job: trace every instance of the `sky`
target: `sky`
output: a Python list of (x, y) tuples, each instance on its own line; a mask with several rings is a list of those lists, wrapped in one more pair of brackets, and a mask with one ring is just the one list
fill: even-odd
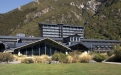
[(5, 13), (10, 11), (16, 8), (18, 8), (18, 7), (26, 4), (33, 1), (34, 0), (0, 0), (0, 13)]

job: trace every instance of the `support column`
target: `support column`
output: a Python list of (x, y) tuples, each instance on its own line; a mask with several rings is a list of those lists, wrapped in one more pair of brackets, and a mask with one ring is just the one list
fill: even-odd
[(32, 47), (32, 57), (33, 55), (33, 45)]
[(39, 57), (40, 55), (40, 43), (39, 45)]
[(76, 36), (76, 40), (77, 42), (77, 38)]
[(46, 42), (45, 44), (45, 56), (46, 54)]
[(50, 56), (52, 56), (51, 46), (50, 49)]
[(27, 55), (27, 47), (26, 49), (26, 57)]

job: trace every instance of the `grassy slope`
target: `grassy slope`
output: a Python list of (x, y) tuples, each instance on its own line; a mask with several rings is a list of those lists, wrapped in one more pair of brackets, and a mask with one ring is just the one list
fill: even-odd
[[(119, 0), (107, 0), (106, 2), (102, 4), (98, 10), (98, 13), (93, 17), (92, 18), (90, 21), (88, 26), (86, 27), (85, 32), (86, 38), (91, 38), (106, 39), (115, 39), (120, 40), (121, 38), (121, 23), (120, 18), (121, 20), (121, 14), (119, 10), (120, 10), (121, 6), (121, 1)], [(86, 32), (87, 31), (89, 32)]]
[(121, 70), (120, 72), (121, 65), (117, 65), (105, 64), (98, 64), (100, 63), (94, 64), (87, 64), (77, 63), (75, 64), (51, 64), (53, 65), (47, 64), (14, 64), (16, 65), (12, 64), (0, 65), (1, 66), (0, 69), (0, 75), (121, 75)]
[[(31, 13), (35, 12), (34, 13), (39, 11), (40, 12), (44, 9), (52, 6), (54, 9), (49, 9), (51, 10), (47, 13), (42, 15), (41, 17), (33, 19), (33, 20), (25, 24), (19, 28), (15, 29), (10, 35), (16, 35), (18, 33), (24, 33), (28, 36), (32, 35), (37, 36), (39, 36), (39, 30), (37, 22), (38, 24), (38, 22), (51, 23), (52, 20), (56, 20), (56, 23), (61, 23), (62, 18), (62, 14), (64, 14), (64, 19), (66, 19), (62, 22), (65, 24), (78, 25), (83, 25), (83, 24), (85, 20), (85, 13), (84, 16), (81, 16), (82, 20), (78, 20), (74, 14), (74, 13), (71, 12), (71, 10), (72, 10), (78, 14), (79, 15), (82, 11), (76, 7), (70, 6), (71, 1), (72, 2), (76, 2), (77, 4), (81, 4), (82, 2), (78, 0), (75, 1), (71, 0), (66, 1), (64, 0), (58, 0), (57, 2), (52, 0), (40, 0), (40, 4), (35, 3), (34, 2), (35, 6), (33, 6), (33, 2), (26, 5), (21, 8), (24, 10), (28, 8), (28, 7), (32, 8), (30, 7), (37, 7), (37, 11), (35, 11), (31, 12)], [(71, 15), (71, 16), (69, 19), (68, 14), (69, 12)], [(84, 4), (86, 1), (87, 1), (89, 0), (84, 1), (85, 0), (82, 0)], [(45, 20), (47, 20), (48, 18), (49, 22)]]
[[(52, 23), (52, 21), (56, 21), (56, 23), (61, 23), (62, 18), (62, 14), (63, 14), (64, 20), (62, 23), (72, 25), (83, 25), (86, 20), (89, 22), (85, 28), (85, 38), (100, 39), (113, 39), (120, 40), (121, 38), (121, 25), (120, 21), (121, 17), (121, 13), (119, 12), (120, 10), (121, 4), (120, 0), (106, 0), (106, 2), (102, 4), (98, 11), (99, 13), (94, 16), (92, 16), (92, 14), (89, 10), (85, 10), (83, 14), (82, 15), (82, 10), (78, 8), (75, 6), (70, 6), (70, 3), (73, 2), (74, 2), (79, 5), (83, 3), (84, 5), (88, 0), (56, 0), (58, 1), (52, 0), (39, 0), (40, 2), (40, 4), (38, 4), (34, 2), (32, 2), (23, 6), (22, 7), (22, 11), (18, 11), (17, 9), (10, 12), (4, 15), (4, 17), (3, 18), (1, 14), (0, 17), (0, 35), (15, 35), (18, 33), (23, 33), (27, 35), (28, 36), (39, 36), (40, 34), (40, 32), (38, 26), (38, 22), (47, 23)], [(28, 21), (30, 22), (24, 23), (24, 22), (26, 15), (35, 13), (40, 12), (42, 12), (42, 10), (49, 7), (50, 8), (51, 8), (51, 6), (55, 9), (51, 9), (50, 10), (48, 13), (44, 14), (40, 17), (35, 18), (31, 20)], [(77, 18), (73, 12), (71, 11), (73, 11), (78, 15), (82, 18), (81, 19), (77, 19)], [(32, 9), (29, 8), (38, 8), (33, 11)], [(71, 15), (71, 17), (69, 17), (69, 12)], [(34, 4), (36, 5), (33, 5)]]

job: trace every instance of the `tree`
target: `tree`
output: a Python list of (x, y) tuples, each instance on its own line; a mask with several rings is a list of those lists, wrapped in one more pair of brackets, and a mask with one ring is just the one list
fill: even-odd
[(114, 47), (113, 50), (114, 48), (114, 53), (117, 61), (121, 62), (121, 46), (117, 45), (118, 46), (114, 46)]

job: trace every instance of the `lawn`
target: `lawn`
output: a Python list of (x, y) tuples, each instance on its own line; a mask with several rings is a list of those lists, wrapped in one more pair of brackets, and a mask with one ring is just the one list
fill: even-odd
[(1, 63), (0, 67), (0, 75), (121, 75), (121, 65), (108, 64), (96, 63), (77, 63), (73, 64), (6, 64), (2, 65)]

